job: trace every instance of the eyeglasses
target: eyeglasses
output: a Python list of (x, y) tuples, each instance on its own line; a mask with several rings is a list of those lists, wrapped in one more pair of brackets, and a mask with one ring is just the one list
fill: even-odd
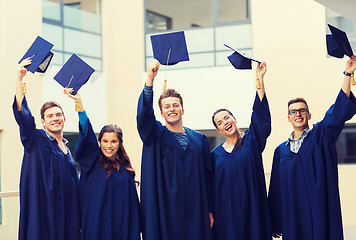
[(308, 109), (304, 108), (299, 108), (301, 109), (294, 109), (288, 110), (288, 114), (291, 116), (293, 116), (297, 115), (298, 112), (300, 115), (306, 115), (308, 113)]

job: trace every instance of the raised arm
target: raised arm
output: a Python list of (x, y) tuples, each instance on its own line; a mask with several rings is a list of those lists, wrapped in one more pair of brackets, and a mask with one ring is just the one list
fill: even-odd
[(139, 132), (141, 138), (144, 144), (150, 144), (155, 136), (157, 128), (157, 122), (154, 115), (153, 104), (153, 90), (152, 90), (154, 79), (157, 75), (160, 63), (156, 60), (153, 60), (148, 66), (147, 70), (148, 74), (145, 87), (140, 97), (138, 102), (137, 117), (137, 128)]
[(260, 82), (261, 88), (257, 89), (255, 99), (253, 106), (253, 110), (251, 118), (251, 122), (249, 128), (247, 138), (248, 136), (252, 137), (259, 147), (259, 151), (261, 152), (264, 150), (267, 138), (270, 134), (271, 130), (271, 119), (269, 107), (267, 99), (265, 94), (264, 81), (264, 76), (267, 70), (267, 66), (265, 62), (263, 62), (258, 64), (256, 71), (256, 77)]
[[(345, 74), (343, 83), (342, 88), (343, 92), (349, 97), (350, 97), (350, 88), (351, 88), (350, 84), (351, 80), (351, 75), (353, 75), (356, 68), (356, 56), (354, 55), (347, 61), (346, 65)], [(349, 74), (350, 76), (348, 76)]]
[(24, 98), (23, 85), (23, 79), (26, 74), (28, 70), (25, 67), (25, 66), (30, 65), (32, 60), (30, 58), (26, 58), (18, 64), (17, 70), (16, 89), (15, 97), (16, 101), (16, 107), (19, 112), (21, 109), (22, 102)]
[(256, 78), (259, 82), (260, 81), (261, 88), (257, 89), (257, 93), (259, 97), (259, 98), (261, 102), (265, 94), (264, 80), (264, 76), (267, 70), (267, 64), (264, 62), (260, 63), (258, 63), (258, 65), (256, 69)]
[(73, 89), (65, 88), (64, 93), (69, 97), (75, 100), (76, 105), (78, 106), (79, 126), (79, 139), (75, 151), (76, 161), (80, 164), (81, 170), (84, 173), (88, 172), (95, 162), (98, 156), (99, 152), (99, 147), (95, 133), (85, 111), (81, 97), (77, 91), (76, 95), (72, 95)]
[(333, 142), (336, 142), (344, 126), (345, 122), (352, 118), (356, 113), (356, 100), (350, 89), (351, 87), (351, 76), (345, 75), (350, 73), (350, 75), (355, 72), (356, 66), (356, 56), (352, 56), (346, 63), (346, 69), (342, 87), (337, 97), (335, 102), (329, 109), (326, 113), (323, 120), (320, 123), (320, 125), (325, 131)]
[(158, 72), (160, 64), (158, 60), (154, 59), (148, 66), (147, 72), (148, 72), (146, 83), (146, 86), (153, 86), (154, 80)]

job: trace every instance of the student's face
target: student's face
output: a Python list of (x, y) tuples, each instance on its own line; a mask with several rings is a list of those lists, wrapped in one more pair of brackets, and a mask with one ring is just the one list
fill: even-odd
[(44, 113), (44, 119), (41, 119), (41, 121), (44, 127), (49, 133), (58, 134), (62, 133), (64, 127), (65, 117), (62, 111), (59, 107), (53, 107), (46, 109)]
[(119, 138), (118, 138), (116, 133), (114, 132), (107, 132), (105, 133), (104, 133), (100, 141), (100, 147), (102, 152), (107, 159), (114, 161), (118, 151), (120, 145)]
[(181, 105), (179, 98), (173, 97), (168, 97), (161, 100), (162, 109), (161, 112), (161, 116), (165, 119), (166, 123), (168, 123), (172, 125), (181, 121), (182, 121), (182, 115), (184, 114), (184, 110)]
[[(300, 111), (296, 111), (296, 113), (293, 117), (293, 114), (288, 114), (288, 121), (291, 122), (292, 125), (295, 130), (303, 130), (308, 126), (308, 122), (311, 118), (311, 114), (307, 111), (306, 113), (302, 114), (301, 115)], [(294, 110), (307, 109), (307, 107), (305, 103), (300, 102), (296, 102), (296, 103), (291, 104), (288, 109), (290, 112), (290, 110)]]
[(235, 117), (231, 116), (227, 111), (221, 111), (216, 114), (214, 118), (214, 121), (217, 127), (217, 130), (226, 137), (231, 136), (236, 134), (238, 130)]

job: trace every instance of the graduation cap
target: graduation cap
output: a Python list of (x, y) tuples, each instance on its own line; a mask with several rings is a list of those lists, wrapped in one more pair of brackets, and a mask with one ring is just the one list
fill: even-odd
[(24, 67), (28, 70), (33, 73), (36, 71), (42, 73), (44, 73), (47, 69), (51, 61), (53, 56), (53, 52), (51, 52), (51, 50), (54, 45), (39, 36), (38, 36), (28, 50), (23, 57), (19, 62), (19, 63), (23, 60), (27, 58), (31, 58), (32, 61), (30, 65)]
[(166, 34), (152, 35), (151, 40), (154, 57), (156, 59), (163, 65), (174, 65), (182, 61), (189, 61), (189, 58), (186, 43), (184, 31), (180, 31), (178, 32), (168, 33)]
[[(55, 76), (54, 79), (61, 85), (65, 88), (73, 88), (73, 90), (72, 94), (75, 95), (80, 88), (87, 82), (92, 74), (95, 70), (75, 54), (73, 54), (67, 61), (61, 69)], [(80, 105), (76, 102), (75, 108), (77, 112), (78, 111), (80, 110)]]
[(328, 25), (328, 26), (331, 32), (331, 34), (326, 35), (327, 50), (329, 55), (338, 58), (343, 58), (345, 54), (346, 55), (350, 57), (354, 55), (349, 41), (347, 36), (345, 32), (329, 24)]
[[(248, 57), (229, 46), (225, 44), (223, 45), (234, 51), (231, 55), (228, 56), (228, 58), (232, 65), (237, 69), (243, 70), (246, 69), (252, 69), (252, 61), (254, 61), (258, 63), (262, 63), (261, 62), (252, 58)], [(256, 79), (256, 87), (257, 89), (261, 89), (261, 84), (259, 80), (260, 79)]]
[[(174, 65), (180, 62), (185, 61), (189, 61), (189, 57), (187, 49), (184, 31), (177, 32), (169, 33), (165, 34), (153, 35), (151, 37), (151, 41), (154, 57), (156, 59), (163, 65)], [(166, 80), (165, 78), (163, 89), (165, 92), (166, 88)]]
[(234, 51), (228, 58), (232, 65), (237, 69), (243, 70), (244, 69), (252, 69), (252, 65), (251, 61), (256, 61), (254, 62), (262, 63), (259, 61), (248, 57), (229, 46), (225, 44), (223, 45)]
[(72, 94), (75, 95), (80, 88), (87, 82), (92, 74), (95, 70), (75, 54), (73, 54), (67, 61), (61, 69), (55, 76), (54, 79), (61, 85), (66, 88), (73, 88), (73, 90)]

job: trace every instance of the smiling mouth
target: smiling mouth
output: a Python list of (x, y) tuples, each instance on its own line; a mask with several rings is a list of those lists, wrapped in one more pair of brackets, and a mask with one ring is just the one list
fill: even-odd
[(228, 125), (225, 129), (227, 131), (229, 131), (232, 127), (232, 125)]
[(175, 113), (172, 113), (168, 114), (168, 116), (177, 116), (179, 114)]
[(295, 122), (303, 122), (303, 119), (301, 118), (297, 119), (295, 119)]

